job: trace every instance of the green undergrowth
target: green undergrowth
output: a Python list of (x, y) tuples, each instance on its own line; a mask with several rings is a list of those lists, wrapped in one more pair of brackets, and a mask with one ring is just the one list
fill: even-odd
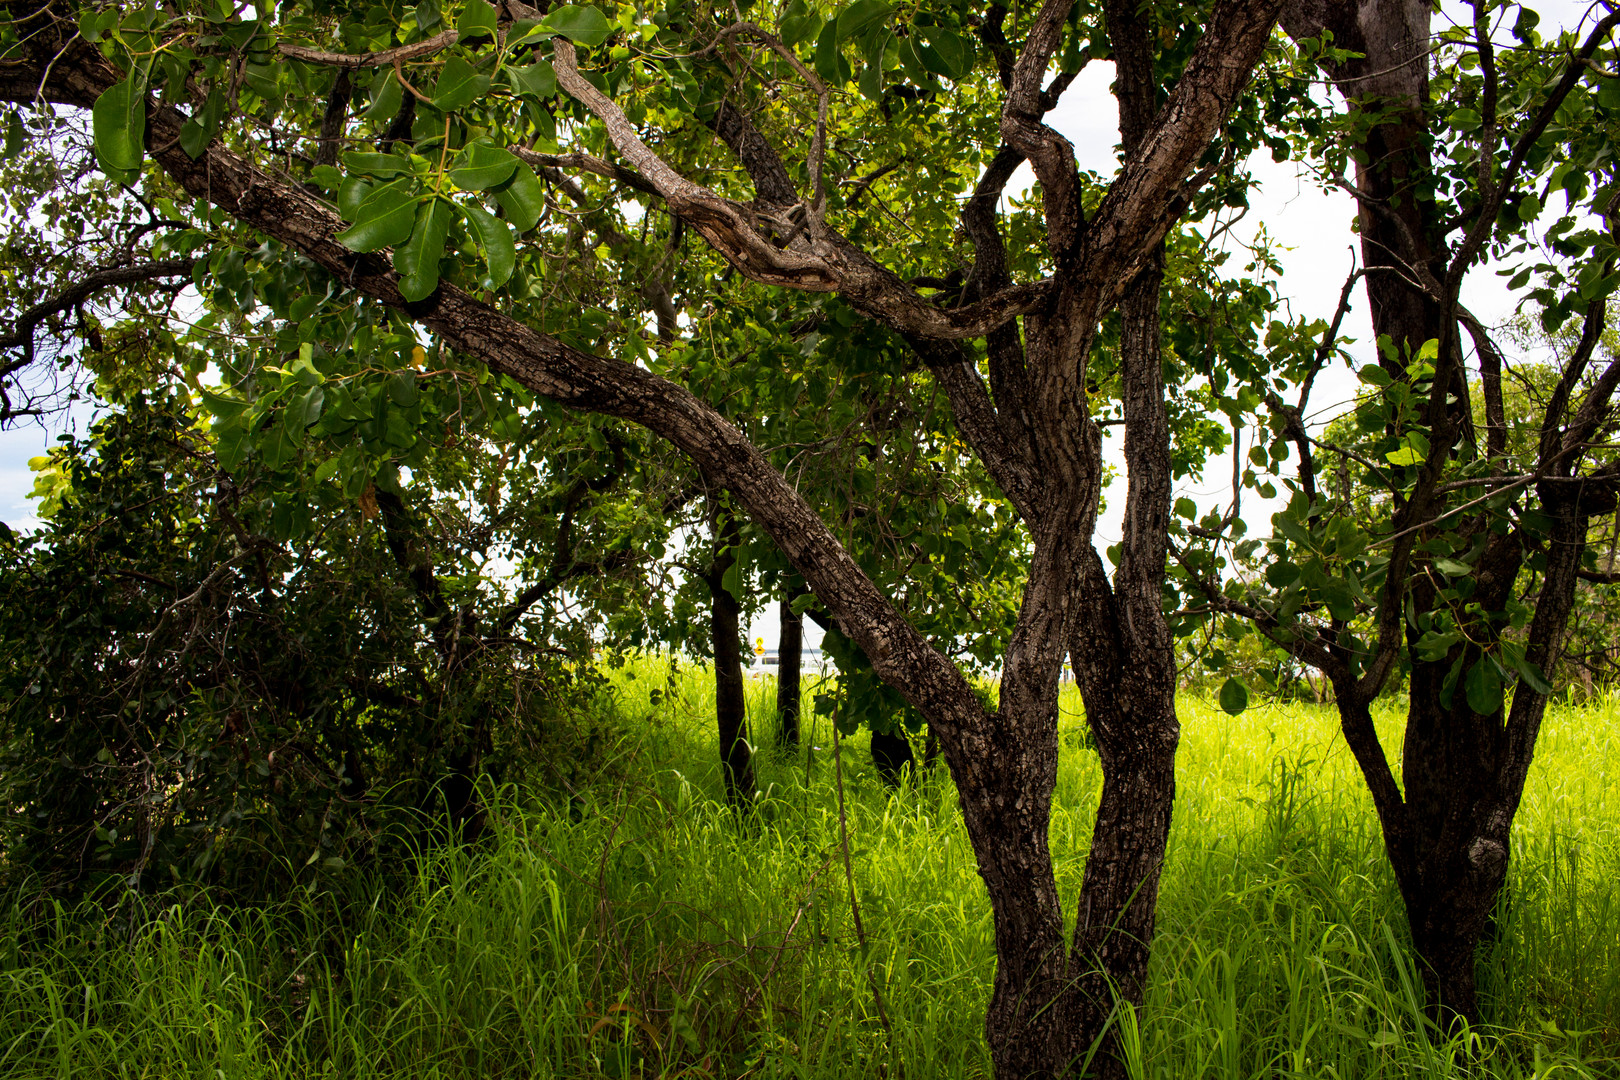
[[(382, 890), (358, 868), (253, 910), (216, 908), (197, 898), (63, 909), (18, 896), (0, 926), (0, 1077), (906, 1077), (986, 1077), (982, 1016), (994, 967), (992, 922), (947, 777), (937, 772), (893, 796), (874, 775), (861, 737), (844, 743), (844, 779), (853, 880), (865, 935), (856, 933), (844, 869), (830, 728), (811, 724), (799, 754), (770, 751), (770, 680), (755, 681), (750, 697), (763, 795), (746, 820), (719, 806), (711, 688), (699, 671), (675, 675), (648, 659), (616, 675), (623, 744), (607, 772), (543, 803), (510, 789), (493, 794), (487, 838), (472, 850), (442, 850), (419, 859), (403, 888)], [(1137, 1077), (1620, 1077), (1620, 928), (1616, 880), (1614, 701), (1551, 711), (1517, 826), (1510, 898), (1482, 970), (1490, 1027), (1449, 1041), (1426, 1029), (1399, 905), (1367, 800), (1329, 708), (1258, 706), (1235, 718), (1200, 700), (1185, 699), (1177, 801), (1147, 1005), (1118, 1019)], [(1063, 750), (1051, 838), (1064, 897), (1073, 905), (1100, 780), (1069, 693), (1064, 697)], [(1399, 718), (1379, 717), (1392, 741)]]

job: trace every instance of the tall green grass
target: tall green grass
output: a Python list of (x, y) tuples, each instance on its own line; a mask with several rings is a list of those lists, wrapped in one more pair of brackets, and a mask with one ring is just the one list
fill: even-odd
[[(358, 870), (260, 909), (225, 911), (195, 900), (109, 914), (98, 908), (41, 910), (20, 896), (0, 924), (0, 1077), (705, 1077), (987, 1076), (981, 1020), (993, 968), (992, 921), (947, 778), (940, 772), (893, 796), (876, 778), (859, 737), (843, 744), (854, 886), (867, 934), (863, 945), (852, 926), (826, 722), (807, 725), (808, 755), (773, 753), (768, 680), (750, 694), (763, 798), (744, 822), (720, 805), (710, 686), (699, 671), (671, 679), (650, 659), (620, 674), (617, 707), (626, 736), (615, 765), (568, 797), (536, 802), (515, 789), (495, 793), (487, 844), (421, 858), (403, 890), (382, 891)], [(1551, 712), (1516, 832), (1509, 902), (1483, 969), (1490, 1028), (1449, 1041), (1425, 1030), (1418, 978), (1403, 944), (1403, 919), (1368, 801), (1328, 708), (1260, 706), (1236, 718), (1185, 698), (1177, 805), (1146, 1005), (1117, 1019), (1137, 1077), (1565, 1077), (1620, 1076), (1620, 958), (1617, 954), (1614, 701)], [(1068, 695), (1052, 841), (1065, 897), (1078, 888), (1100, 777)], [(1381, 717), (1395, 746), (1398, 716)]]

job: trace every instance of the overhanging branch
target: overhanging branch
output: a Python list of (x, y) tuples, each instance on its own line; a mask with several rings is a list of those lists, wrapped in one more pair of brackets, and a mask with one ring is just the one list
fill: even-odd
[(104, 268), (91, 273), (67, 288), (31, 307), (18, 316), (10, 333), (0, 338), (0, 349), (22, 349), (24, 358), (9, 364), (0, 364), (0, 375), (10, 374), (32, 362), (34, 334), (40, 324), (53, 315), (70, 310), (102, 290), (118, 286), (175, 277), (189, 277), (196, 263), (195, 259), (185, 258), (148, 262), (129, 266)]

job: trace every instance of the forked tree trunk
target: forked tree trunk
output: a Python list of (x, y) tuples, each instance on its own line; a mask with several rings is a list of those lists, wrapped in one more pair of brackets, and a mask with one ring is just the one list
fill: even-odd
[(777, 706), (779, 744), (785, 748), (797, 748), (800, 740), (801, 682), (803, 636), (803, 616), (794, 612), (791, 593), (780, 601), (780, 625), (778, 661)]
[(710, 632), (716, 683), (716, 720), (725, 791), (729, 803), (739, 807), (750, 805), (755, 791), (751, 746), (747, 727), (741, 645), (740, 606), (738, 598), (726, 587), (725, 578), (736, 562), (736, 546), (740, 538), (736, 519), (728, 507), (717, 510), (715, 550), (704, 578), (710, 593)]

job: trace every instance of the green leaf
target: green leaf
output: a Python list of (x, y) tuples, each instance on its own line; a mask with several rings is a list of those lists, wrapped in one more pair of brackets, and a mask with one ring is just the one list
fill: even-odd
[(858, 86), (862, 95), (873, 102), (881, 102), (884, 77), (882, 67), (878, 64), (866, 63), (862, 68), (858, 81)]
[(456, 28), (459, 36), (458, 40), (461, 45), (479, 36), (495, 38), (497, 34), (497, 19), (494, 7), (482, 0), (469, 0), (457, 22)]
[(489, 284), (498, 289), (510, 279), (515, 263), (515, 246), (508, 226), (480, 207), (468, 205), (461, 208), (478, 236), (485, 253)]
[(398, 113), (403, 101), (403, 88), (393, 72), (389, 71), (376, 85), (373, 90), (371, 103), (364, 114), (369, 119), (390, 119)]
[(1603, 108), (1611, 112), (1620, 111), (1620, 79), (1601, 79), (1597, 98), (1598, 104)]
[(1241, 681), (1234, 676), (1226, 680), (1219, 693), (1219, 702), (1221, 709), (1231, 715), (1238, 715), (1248, 707), (1250, 695), (1248, 687)]
[(399, 370), (390, 375), (386, 384), (386, 392), (393, 403), (403, 409), (413, 408), (419, 399), (419, 392), (416, 374), (410, 370)]
[(961, 79), (971, 72), (975, 56), (973, 43), (968, 39), (948, 29), (941, 27), (913, 27), (927, 46), (918, 50), (920, 60), (929, 71), (953, 80)]
[(16, 110), (11, 110), (8, 116), (3, 156), (3, 160), (11, 160), (19, 155), (25, 143), (25, 130), (20, 113)]
[(919, 49), (922, 45), (918, 35), (914, 33), (898, 41), (897, 54), (903, 71), (912, 82), (919, 86), (928, 86), (932, 81), (931, 71), (924, 65), (919, 54)]
[(250, 403), (245, 400), (226, 396), (199, 387), (207, 411), (216, 418), (213, 425), (216, 431), (241, 415)]
[(544, 100), (553, 97), (557, 91), (555, 71), (550, 62), (544, 59), (536, 58), (533, 62), (520, 68), (506, 68), (505, 73), (509, 84), (519, 96)]
[(1174, 514), (1189, 521), (1195, 520), (1197, 516), (1197, 507), (1192, 499), (1185, 497), (1175, 499), (1174, 508)]
[(200, 158), (215, 136), (225, 112), (227, 101), (225, 94), (218, 87), (211, 89), (203, 106), (182, 127), (179, 138), (181, 148), (194, 160)]
[(503, 148), (480, 141), (469, 144), (462, 152), (457, 166), (448, 173), (451, 181), (464, 190), (483, 191), (497, 186), (512, 178), (520, 160)]
[(506, 49), (510, 51), (521, 45), (552, 37), (552, 32), (543, 26), (538, 19), (518, 19), (513, 22), (507, 31)]
[(289, 435), (284, 425), (272, 425), (264, 434), (257, 448), (261, 459), (269, 469), (276, 470), (297, 454), (297, 445)]
[(1277, 588), (1285, 588), (1292, 584), (1300, 578), (1300, 568), (1292, 562), (1282, 561), (1273, 564), (1267, 568), (1265, 575), (1268, 582)]
[(284, 411), (283, 424), (287, 431), (288, 437), (297, 445), (302, 443), (306, 429), (320, 419), (324, 397), (323, 386), (317, 385), (306, 388), (302, 393), (289, 397)]
[(1381, 367), (1375, 364), (1368, 364), (1360, 368), (1357, 373), (1359, 380), (1378, 387), (1388, 387), (1393, 380), (1390, 375)]
[(451, 56), (445, 63), (436, 86), (432, 103), (435, 108), (448, 112), (462, 108), (484, 96), (490, 88), (492, 81), (490, 77), (479, 73), (464, 59), (458, 56)]
[(1447, 124), (1454, 129), (1463, 132), (1470, 132), (1480, 127), (1482, 123), (1482, 118), (1478, 112), (1472, 109), (1460, 108), (1451, 113), (1447, 118)]
[(1472, 567), (1465, 563), (1449, 558), (1435, 558), (1434, 566), (1448, 577), (1453, 579), (1465, 577), (1472, 573)]
[(344, 179), (338, 188), (337, 199), (338, 210), (344, 219), (353, 222), (360, 207), (376, 187), (368, 178), (351, 176)]
[(1441, 661), (1450, 649), (1462, 640), (1462, 633), (1455, 631), (1443, 634), (1431, 630), (1424, 633), (1415, 647), (1421, 659), (1433, 662)]
[(1285, 537), (1300, 547), (1309, 550), (1315, 550), (1316, 546), (1308, 530), (1297, 520), (1285, 513), (1278, 513), (1273, 515), (1273, 522), (1277, 529), (1281, 531)]
[(1503, 688), (1500, 676), (1495, 665), (1488, 656), (1480, 656), (1468, 672), (1465, 683), (1466, 698), (1470, 709), (1480, 716), (1491, 716), (1500, 712), (1503, 702)]
[(437, 288), (439, 280), (439, 264), (451, 225), (459, 209), (446, 200), (434, 197), (425, 201), (417, 208), (414, 226), (408, 241), (395, 249), (393, 265), (401, 277), (399, 288), (402, 296), (408, 303), (427, 299)]
[(314, 167), (310, 173), (311, 181), (325, 188), (334, 189), (340, 189), (346, 178), (341, 171), (332, 166), (322, 164)]
[(215, 426), (213, 433), (216, 438), (216, 456), (222, 467), (229, 471), (237, 470), (246, 458), (251, 445), (246, 426), (240, 419), (234, 419), (227, 423)]
[(100, 169), (110, 178), (123, 183), (132, 183), (138, 173), (144, 158), (145, 102), (144, 90), (136, 81), (136, 73), (132, 70), (129, 77), (104, 91), (92, 106), (92, 130), (96, 155)]
[(847, 41), (876, 21), (886, 18), (895, 9), (883, 0), (856, 0), (837, 15), (834, 24), (836, 28), (836, 40), (840, 42)]
[(1404, 445), (1396, 450), (1388, 452), (1384, 455), (1389, 462), (1395, 465), (1404, 467), (1421, 464), (1424, 460), (1425, 456), (1409, 445)]
[(536, 226), (544, 206), (544, 191), (533, 171), (526, 163), (519, 163), (510, 180), (490, 191), (507, 220), (521, 235)]
[(822, 23), (820, 16), (813, 10), (807, 7), (803, 0), (793, 0), (785, 11), (780, 24), (780, 35), (785, 44), (792, 46), (811, 40), (818, 33)]
[(837, 23), (835, 19), (825, 24), (817, 40), (814, 59), (817, 73), (828, 86), (834, 87), (843, 85), (852, 77), (852, 70), (848, 62), (841, 54)]
[(415, 444), (416, 438), (415, 429), (402, 412), (395, 410), (389, 410), (383, 425), (383, 439), (385, 443), (400, 449), (409, 449)]
[(359, 252), (369, 252), (404, 243), (413, 233), (420, 196), (411, 179), (402, 179), (375, 189), (362, 201), (356, 211), (354, 227), (338, 235), (336, 239), (350, 249)]
[(1537, 694), (1547, 695), (1553, 693), (1553, 688), (1537, 664), (1521, 656), (1514, 665), (1522, 678)]
[(410, 162), (405, 158), (392, 154), (353, 151), (343, 154), (344, 167), (352, 174), (360, 174), (383, 179), (399, 176), (410, 172)]
[(575, 42), (591, 48), (601, 44), (612, 34), (612, 26), (599, 9), (587, 5), (571, 5), (551, 10), (542, 21), (542, 26)]

